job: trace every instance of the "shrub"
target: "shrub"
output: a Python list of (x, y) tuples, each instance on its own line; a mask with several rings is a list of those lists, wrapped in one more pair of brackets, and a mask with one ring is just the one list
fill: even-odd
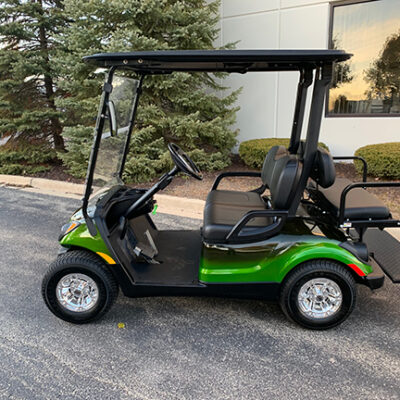
[(46, 171), (50, 169), (49, 164), (55, 161), (56, 157), (56, 153), (55, 150), (51, 149), (47, 143), (30, 143), (23, 141), (18, 141), (6, 145), (0, 148), (0, 174), (23, 175), (28, 175)]
[[(239, 149), (239, 154), (242, 159), (247, 166), (254, 168), (261, 168), (263, 164), (265, 157), (269, 151), (273, 146), (280, 145), (288, 147), (291, 139), (279, 138), (269, 138), (267, 139), (257, 139), (241, 142)], [(323, 143), (319, 143), (319, 145), (327, 150), (329, 150), (328, 146)]]
[[(124, 173), (124, 181), (128, 183), (138, 183), (147, 181), (155, 178), (160, 175), (163, 171), (171, 169), (174, 165), (168, 150), (167, 150), (154, 161), (143, 155), (139, 155), (129, 158), (126, 163)], [(201, 149), (196, 149), (187, 153), (202, 171), (219, 170), (225, 168), (228, 164), (224, 156), (219, 153), (213, 153), (209, 154)]]
[(5, 165), (1, 165), (0, 168), (0, 174), (15, 175), (35, 175), (35, 174), (48, 171), (51, 168), (48, 166), (34, 166), (30, 165), (12, 164), (7, 164)]
[[(355, 153), (356, 156), (364, 157), (368, 164), (368, 174), (377, 177), (385, 178), (400, 179), (400, 142), (392, 142), (390, 143), (384, 143), (365, 146), (358, 149)], [(356, 160), (355, 165), (358, 172), (362, 174), (362, 163)]]

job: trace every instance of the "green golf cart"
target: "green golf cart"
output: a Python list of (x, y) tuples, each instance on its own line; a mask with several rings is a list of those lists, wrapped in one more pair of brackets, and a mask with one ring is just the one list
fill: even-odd
[[(59, 239), (61, 250), (43, 279), (42, 292), (46, 304), (55, 315), (69, 322), (82, 323), (93, 321), (106, 313), (116, 299), (119, 289), (128, 297), (158, 296), (218, 296), (262, 299), (279, 302), (283, 311), (292, 321), (310, 329), (326, 329), (338, 325), (350, 315), (356, 303), (356, 283), (376, 289), (383, 285), (385, 272), (395, 282), (400, 282), (400, 268), (389, 260), (387, 247), (398, 250), (400, 244), (382, 229), (400, 226), (400, 221), (393, 219), (387, 207), (364, 188), (372, 186), (400, 186), (396, 183), (367, 182), (366, 163), (363, 182), (355, 183), (336, 177), (333, 159), (327, 151), (317, 146), (326, 90), (331, 81), (334, 63), (348, 60), (352, 55), (336, 50), (224, 50), (220, 51), (162, 51), (98, 54), (86, 57), (83, 61), (108, 69), (98, 114), (82, 206), (62, 228)], [(158, 230), (150, 216), (155, 206), (154, 195), (167, 187), (179, 172), (201, 181), (202, 176), (197, 166), (181, 148), (173, 143), (166, 143), (175, 166), (150, 189), (131, 188), (123, 184), (122, 179), (143, 81), (159, 74), (170, 74), (176, 71), (215, 73), (254, 73), (260, 71), (298, 71), (299, 81), (289, 148), (275, 146), (267, 153), (261, 172), (227, 172), (218, 176), (205, 202), (203, 228), (190, 230)], [(249, 176), (259, 180), (259, 186), (248, 192), (220, 190), (220, 183), (224, 178)], [(305, 140), (301, 138), (308, 89), (313, 83), (313, 93)]]

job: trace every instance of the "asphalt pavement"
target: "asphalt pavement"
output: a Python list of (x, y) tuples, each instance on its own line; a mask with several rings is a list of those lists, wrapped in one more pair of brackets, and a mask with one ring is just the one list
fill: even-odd
[[(364, 287), (359, 287), (358, 305), (350, 318), (340, 327), (324, 332), (307, 331), (287, 321), (277, 305), (259, 301), (206, 298), (155, 298), (129, 299), (120, 294), (117, 302), (104, 318), (94, 323), (78, 326), (59, 320), (48, 311), (40, 295), (41, 280), (49, 264), (57, 254), (59, 229), (79, 205), (77, 200), (42, 195), (21, 190), (0, 187), (0, 399), (156, 399), (252, 399), (400, 399), (400, 288), (387, 280), (383, 289), (373, 292)], [(200, 221), (159, 214), (154, 219), (159, 228), (197, 228)], [(118, 323), (125, 323), (125, 328), (119, 328)]]

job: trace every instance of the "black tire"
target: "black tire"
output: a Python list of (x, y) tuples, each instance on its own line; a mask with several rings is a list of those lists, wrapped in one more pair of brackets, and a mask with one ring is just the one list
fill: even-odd
[[(42, 295), (44, 300), (50, 311), (58, 317), (66, 321), (78, 324), (88, 323), (97, 319), (104, 315), (111, 307), (118, 295), (118, 285), (112, 274), (107, 268), (100, 257), (87, 251), (81, 250), (73, 250), (59, 256), (50, 266), (42, 281)], [(98, 296), (95, 305), (90, 310), (77, 312), (69, 310), (60, 304), (57, 298), (56, 291), (57, 285), (61, 278), (71, 273), (84, 274), (94, 280), (98, 289)]]
[[(316, 330), (322, 330), (332, 328), (342, 323), (351, 313), (355, 307), (356, 299), (356, 283), (351, 273), (342, 265), (333, 261), (327, 260), (313, 260), (305, 263), (294, 269), (287, 277), (282, 285), (280, 296), (280, 305), (283, 311), (288, 318), (306, 328)], [(318, 278), (326, 278), (336, 283), (340, 288), (342, 295), (342, 303), (336, 312), (328, 317), (320, 318), (311, 318), (301, 311), (298, 296), (301, 289), (308, 281)]]

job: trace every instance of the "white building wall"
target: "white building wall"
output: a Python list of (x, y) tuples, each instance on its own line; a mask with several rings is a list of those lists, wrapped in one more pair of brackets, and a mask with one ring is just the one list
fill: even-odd
[[(318, 0), (222, 0), (220, 11), (221, 15), (219, 44), (237, 42), (236, 49), (321, 49), (328, 48), (329, 36), (330, 2)], [(241, 141), (255, 138), (276, 137), (289, 137), (290, 133), (298, 78), (298, 73), (282, 72), (280, 73), (254, 73), (243, 75), (231, 74), (224, 83), (233, 88), (244, 87), (237, 103), (241, 108), (237, 115), (236, 127), (241, 129), (237, 140)], [(321, 140), (327, 144), (335, 155), (352, 155), (355, 150), (363, 145), (400, 140), (400, 117), (323, 117), (321, 131)], [(304, 122), (303, 137), (307, 126), (307, 121)]]

